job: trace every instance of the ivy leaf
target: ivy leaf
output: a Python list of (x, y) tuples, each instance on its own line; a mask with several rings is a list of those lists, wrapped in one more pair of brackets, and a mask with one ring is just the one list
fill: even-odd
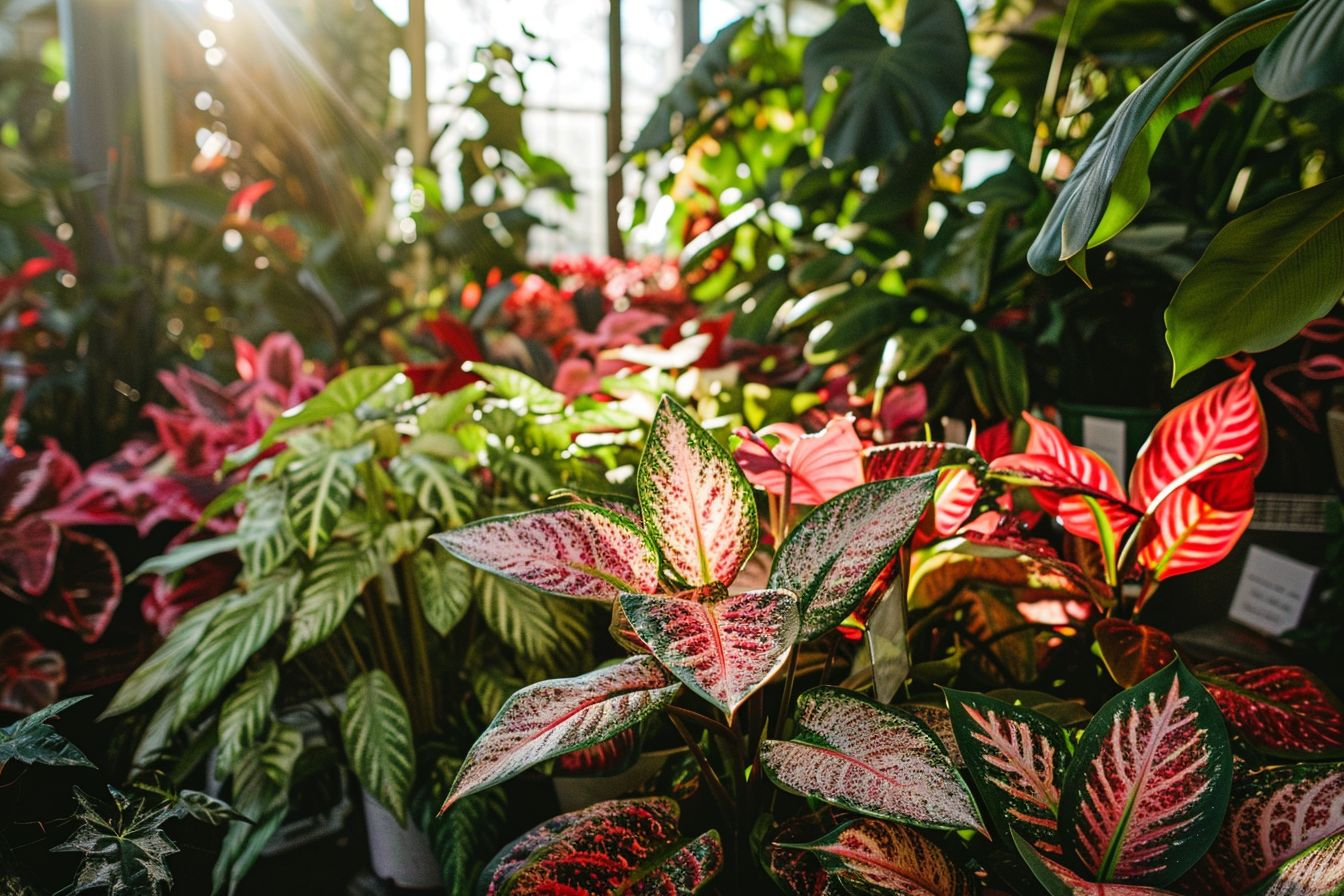
[(928, 473), (912, 477), (882, 480), (858, 486), (822, 504), (797, 525), (780, 546), (769, 577), (769, 586), (798, 594), (801, 619), (800, 641), (810, 640), (839, 625), (864, 596), (869, 586), (909, 537), (933, 494), (937, 473)]
[(82, 857), (71, 891), (76, 893), (92, 889), (105, 889), (109, 896), (156, 896), (169, 890), (173, 879), (166, 861), (168, 856), (178, 852), (176, 845), (159, 828), (172, 814), (166, 805), (151, 809), (139, 801), (133, 801), (109, 786), (113, 801), (110, 810), (101, 809), (87, 794), (75, 787), (74, 794), (78, 807), (75, 818), (80, 824), (70, 838), (51, 851), (77, 853)]
[(95, 767), (80, 750), (47, 724), (47, 720), (85, 699), (90, 695), (81, 695), (59, 701), (0, 729), (0, 769), (12, 759), (30, 765)]
[(291, 526), (300, 546), (309, 557), (313, 557), (330, 539), (341, 516), (348, 509), (359, 474), (357, 466), (371, 458), (374, 446), (371, 442), (364, 442), (351, 448), (339, 450), (325, 449), (297, 461), (287, 471), (288, 488), (287, 511)]
[(272, 705), (279, 686), (279, 669), (273, 660), (268, 660), (252, 671), (222, 705), (218, 720), (219, 743), (216, 759), (216, 774), (222, 779), (229, 775), (237, 758), (263, 735), (270, 718)]
[(389, 676), (381, 670), (375, 669), (356, 677), (347, 688), (347, 704), (340, 720), (344, 746), (352, 769), (367, 792), (392, 813), (400, 823), (405, 824), (407, 801), (414, 775), (415, 750), (409, 714), (402, 696)]
[[(656, 411), (635, 478), (643, 517), (649, 533), (674, 576), (691, 587), (713, 583), (730, 584), (753, 551), (759, 534), (754, 492), (727, 450), (706, 433), (684, 409), (665, 395)], [(622, 589), (632, 593), (650, 593), (655, 587)]]

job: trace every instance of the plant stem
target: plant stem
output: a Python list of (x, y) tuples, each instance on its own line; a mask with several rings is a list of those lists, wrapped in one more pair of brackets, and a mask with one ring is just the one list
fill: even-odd
[(696, 761), (715, 799), (726, 822), (732, 829), (736, 830), (737, 822), (735, 817), (733, 800), (695, 738), (676, 715), (669, 713), (666, 717), (687, 745)]
[(1032, 173), (1039, 174), (1043, 161), (1045, 143), (1049, 132), (1046, 128), (1045, 119), (1054, 106), (1073, 25), (1080, 5), (1079, 0), (1069, 0), (1061, 24), (1038, 114), (1028, 167)]
[[(414, 682), (396, 627), (390, 604), (390, 595), (396, 591), (396, 584), (393, 579), (391, 567), (383, 564), (374, 580), (377, 590), (377, 605), (400, 681), (400, 688), (403, 696), (411, 692)], [(408, 708), (413, 728), (417, 731), (425, 730), (425, 720), (420, 717), (420, 704), (412, 700)]]
[[(343, 624), (340, 628), (345, 637), (348, 647), (356, 665), (362, 674), (368, 672), (368, 668), (348, 627)], [(334, 647), (332, 648), (333, 655), (335, 653)]]
[(431, 728), (436, 706), (434, 679), (430, 668), (428, 640), (425, 628), (425, 621), (415, 577), (406, 558), (397, 563), (397, 570), (405, 598), (405, 611), (407, 615), (413, 661), (417, 678), (416, 687), (406, 697), (419, 704), (422, 716), (427, 725), (426, 731)]
[(793, 686), (797, 668), (799, 648), (796, 642), (790, 649), (785, 676), (779, 711), (771, 726), (773, 736), (778, 737), (783, 729), (784, 719), (788, 717), (792, 696)]

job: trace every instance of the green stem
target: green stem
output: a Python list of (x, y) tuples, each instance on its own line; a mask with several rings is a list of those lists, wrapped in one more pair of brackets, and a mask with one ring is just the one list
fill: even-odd
[(1076, 0), (1069, 0), (1063, 16), (1038, 114), (1028, 167), (1032, 173), (1038, 174), (1042, 165), (1046, 140), (1049, 133), (1045, 121), (1055, 104), (1069, 41), (1080, 3)]
[(788, 716), (791, 703), (793, 687), (797, 669), (799, 646), (795, 643), (790, 649), (779, 710), (776, 717), (772, 722), (771, 728), (773, 737), (778, 738), (783, 729), (784, 721)]
[[(362, 674), (368, 672), (368, 668), (350, 631), (348, 626), (343, 624), (340, 629), (344, 636), (351, 654), (356, 665)], [(332, 648), (333, 656), (336, 653), (334, 647)]]
[(727, 791), (698, 742), (684, 724), (676, 715), (669, 713), (667, 718), (686, 744), (696, 761), (714, 797), (727, 824), (735, 830), (737, 822), (735, 816), (733, 799)]

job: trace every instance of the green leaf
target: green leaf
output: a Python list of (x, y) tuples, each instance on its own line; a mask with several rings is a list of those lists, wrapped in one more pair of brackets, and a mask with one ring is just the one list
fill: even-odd
[(730, 49), (737, 36), (751, 21), (751, 16), (745, 16), (732, 22), (719, 31), (711, 41), (696, 51), (687, 61), (690, 67), (661, 99), (628, 152), (632, 155), (665, 147), (673, 141), (674, 131), (679, 132), (690, 123), (699, 120), (702, 103), (718, 96), (721, 87), (720, 82), (729, 72), (731, 64)]
[(256, 580), (270, 573), (289, 557), (298, 546), (286, 509), (286, 483), (281, 479), (261, 483), (248, 490), (246, 505), (237, 529), (238, 549), (243, 561), (244, 572), (249, 579)]
[(405, 824), (408, 797), (413, 779), (415, 750), (409, 714), (402, 696), (389, 676), (381, 670), (374, 669), (355, 678), (347, 688), (347, 705), (341, 719), (343, 743), (351, 767), (366, 791), (395, 816), (399, 823)]
[(313, 557), (329, 540), (340, 518), (348, 508), (359, 476), (357, 466), (372, 457), (373, 444), (365, 442), (348, 449), (338, 450), (325, 450), (297, 462), (288, 471), (287, 515), (299, 545), (309, 557)]
[(1196, 265), (1181, 282), (1165, 314), (1168, 344), (1174, 360), (1173, 383), (1211, 360), (1243, 351), (1256, 352), (1274, 348), (1295, 336), (1309, 322), (1330, 313), (1344, 294), (1344, 177), (1338, 177), (1314, 187), (1284, 196), (1236, 219), (1217, 233)]
[(964, 19), (956, 0), (908, 0), (898, 45), (891, 45), (867, 3), (851, 6), (828, 29), (808, 42), (802, 63), (807, 110), (815, 109), (825, 92), (826, 79), (837, 69), (849, 72), (852, 77), (838, 99), (827, 127), (825, 153), (833, 162), (875, 162), (890, 157), (905, 158), (916, 144), (927, 143), (938, 133), (950, 108), (965, 95), (970, 54)]
[(1227, 18), (1177, 54), (1124, 101), (1097, 134), (1067, 181), (1027, 256), (1031, 267), (1042, 274), (1054, 274), (1069, 260), (1082, 256), (1086, 248), (1104, 243), (1125, 227), (1146, 203), (1150, 189), (1147, 167), (1167, 126), (1180, 113), (1196, 106), (1213, 86), (1238, 69), (1247, 54), (1267, 44), (1288, 22), (1303, 0), (1264, 0)]
[(289, 409), (274, 420), (257, 445), (263, 450), (276, 442), (281, 435), (295, 428), (324, 422), (340, 416), (353, 413), (361, 404), (401, 375), (401, 364), (355, 368), (334, 378), (316, 395), (301, 404)]
[(487, 392), (487, 386), (481, 382), (472, 382), (453, 392), (433, 397), (423, 406), (418, 415), (418, 424), (421, 433), (437, 433), (446, 432), (449, 428), (470, 418), (473, 407)]
[(69, 766), (95, 767), (80, 750), (47, 724), (46, 720), (60, 713), (69, 707), (85, 699), (87, 694), (61, 700), (0, 729), (0, 769), (11, 759), (30, 765)]
[(176, 547), (164, 554), (146, 560), (127, 577), (127, 583), (145, 575), (163, 575), (179, 571), (199, 561), (218, 554), (238, 549), (238, 538), (235, 532), (209, 538), (187, 542)]
[(420, 509), (435, 518), (442, 525), (461, 525), (464, 519), (463, 509), (470, 509), (473, 492), (471, 485), (448, 461), (428, 454), (414, 453), (393, 458), (388, 469), (398, 488), (412, 496)]
[(441, 636), (446, 636), (464, 617), (470, 608), (475, 591), (474, 582), (475, 574), (470, 567), (445, 553), (421, 550), (412, 554), (410, 562), (424, 616), (432, 628)]
[(1021, 349), (1002, 334), (986, 328), (979, 328), (972, 335), (972, 344), (983, 362), (988, 379), (989, 391), (993, 399), (993, 407), (1004, 419), (1014, 419), (1027, 407), (1029, 382), (1025, 358)]
[(461, 765), (461, 759), (444, 756), (435, 764), (429, 787), (419, 787), (412, 803), (412, 813), (421, 829), (426, 833), (435, 856), (440, 863), (442, 879), (449, 896), (472, 896), (478, 876), (488, 857), (502, 839), (507, 823), (508, 798), (505, 789), (495, 788), (473, 794), (457, 802), (445, 812), (439, 813), (438, 794), (447, 792)]
[(266, 845), (279, 827), (288, 811), (288, 793), (295, 766), (304, 748), (304, 736), (296, 729), (281, 722), (272, 726), (269, 737), (243, 754), (235, 770), (232, 789), (234, 808), (256, 822), (233, 821), (229, 826), (213, 871), (213, 893), (226, 889), (231, 894), (235, 892), (242, 878), (257, 860)]
[(519, 405), (534, 414), (556, 414), (562, 412), (566, 403), (565, 396), (546, 387), (530, 377), (514, 369), (480, 362), (470, 362), (463, 367), (491, 384), (498, 395)]
[(351, 541), (342, 540), (331, 543), (320, 554), (305, 578), (301, 588), (289, 631), (289, 638), (284, 659), (289, 660), (326, 639), (339, 627), (351, 606), (371, 579), (377, 574), (382, 562), (379, 554)]
[(111, 787), (113, 804), (108, 811), (101, 808), (79, 789), (75, 787), (74, 795), (79, 807), (74, 817), (79, 826), (68, 840), (51, 851), (77, 853), (82, 857), (70, 892), (77, 893), (92, 889), (105, 890), (109, 896), (156, 896), (169, 890), (173, 879), (165, 859), (179, 849), (159, 828), (171, 816), (167, 807), (147, 808), (142, 801), (133, 801)]
[(191, 660), (200, 641), (215, 618), (227, 605), (233, 594), (224, 594), (207, 601), (185, 613), (163, 644), (133, 672), (120, 687), (99, 719), (105, 719), (124, 713), (141, 705), (166, 687), (180, 681), (181, 675)]
[(211, 623), (185, 668), (181, 697), (173, 725), (178, 726), (192, 718), (215, 699), (228, 681), (239, 672), (247, 661), (276, 631), (288, 613), (300, 581), (299, 572), (280, 572), (258, 582), (247, 593), (231, 595)]
[(176, 818), (191, 818), (212, 825), (217, 825), (232, 821), (250, 821), (246, 817), (224, 801), (216, 797), (196, 790), (184, 789), (175, 792), (169, 789), (142, 782), (133, 782), (131, 786), (142, 792), (158, 797), (165, 803), (171, 817)]
[(424, 544), (435, 524), (429, 519), (421, 518), (393, 522), (385, 526), (374, 541), (383, 563), (389, 565), (395, 564), (403, 557), (421, 548)]
[(261, 737), (270, 719), (272, 706), (279, 686), (279, 669), (273, 660), (268, 660), (252, 671), (223, 703), (219, 714), (218, 729), (219, 740), (216, 761), (216, 775), (222, 779), (228, 776), (240, 755)]
[(1309, 0), (1278, 35), (1267, 46), (1256, 62), (1254, 72), (1256, 82), (1268, 96), (1281, 102), (1289, 102), (1321, 89), (1344, 84), (1344, 5), (1336, 0)]
[(588, 632), (582, 616), (575, 614), (582, 608), (567, 605), (563, 600), (549, 597), (492, 576), (478, 575), (476, 579), (476, 594), (482, 620), (503, 642), (529, 660), (565, 665), (565, 659), (573, 660), (581, 656), (587, 642)]

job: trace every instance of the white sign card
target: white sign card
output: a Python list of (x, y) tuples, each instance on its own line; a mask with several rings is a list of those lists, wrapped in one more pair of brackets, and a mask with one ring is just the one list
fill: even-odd
[(1319, 569), (1315, 567), (1259, 546), (1250, 546), (1229, 613), (1229, 618), (1261, 633), (1277, 637), (1296, 627), (1300, 620)]
[(1082, 438), (1083, 446), (1097, 453), (1111, 466), (1122, 483), (1127, 482), (1126, 427), (1125, 421), (1102, 417), (1084, 415), (1082, 419)]

